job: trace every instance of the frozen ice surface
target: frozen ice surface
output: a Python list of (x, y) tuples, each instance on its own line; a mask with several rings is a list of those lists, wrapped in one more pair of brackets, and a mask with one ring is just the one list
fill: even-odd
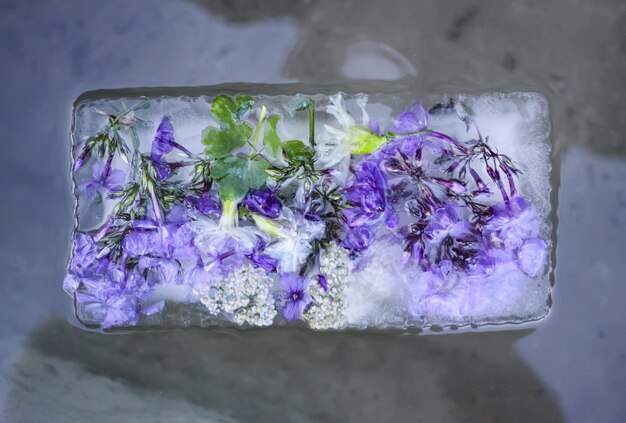
[[(380, 234), (376, 241), (363, 253), (352, 256), (353, 261), (343, 283), (341, 321), (335, 328), (398, 328), (520, 322), (540, 319), (548, 313), (550, 256), (538, 275), (531, 277), (515, 266), (507, 267), (489, 276), (468, 278), (452, 271), (444, 282), (444, 289), (438, 295), (426, 294), (432, 281), (420, 267), (403, 259), (404, 247), (397, 240)], [(547, 100), (537, 93), (515, 92), (478, 95), (448, 94), (408, 100), (395, 95), (372, 94), (366, 108), (369, 118), (376, 119), (384, 128), (392, 123), (393, 117), (419, 99), (427, 108), (438, 103), (446, 104), (451, 98), (473, 109), (476, 126), (494, 149), (512, 158), (522, 172), (518, 180), (517, 191), (533, 204), (540, 222), (538, 235), (550, 244), (551, 233), (550, 170), (550, 124)], [(148, 99), (145, 106), (135, 111), (140, 152), (149, 152), (154, 135), (162, 116), (168, 115), (174, 124), (176, 141), (195, 154), (202, 154), (201, 132), (208, 126), (220, 126), (211, 115), (212, 96), (182, 97), (162, 96)], [(210, 316), (194, 294), (196, 287), (169, 281), (156, 285), (147, 303), (165, 301), (165, 308), (158, 314), (141, 316), (138, 326), (196, 326), (232, 325), (232, 318)], [(107, 118), (99, 111), (109, 111), (139, 102), (139, 97), (101, 98), (80, 101), (75, 107), (72, 136), (74, 143), (73, 156), (76, 160), (80, 144), (100, 130)], [(116, 202), (103, 196), (88, 197), (79, 189), (91, 179), (92, 166), (85, 166), (74, 173), (76, 206), (76, 231), (95, 231), (104, 225)], [(294, 97), (282, 95), (273, 96), (255, 95), (256, 102), (267, 107), (268, 115), (277, 114), (281, 116), (277, 129), (280, 140), (309, 139), (307, 114), (293, 112)], [(468, 128), (455, 114), (431, 114), (429, 127), (464, 142), (477, 137), (476, 128)], [(333, 124), (333, 117), (317, 109), (316, 132), (324, 136), (325, 124)], [(346, 96), (346, 109), (356, 118), (360, 113), (358, 96)], [(83, 305), (77, 304), (77, 316), (87, 324), (94, 323)], [(112, 167), (131, 173), (130, 165), (116, 156)], [(328, 96), (310, 96), (318, 104), (328, 104)], [(251, 110), (250, 123), (258, 118), (259, 110)], [(281, 288), (277, 276), (271, 292), (275, 293)], [(274, 324), (284, 324), (282, 317), (278, 317)], [(183, 271), (187, 271), (191, 264), (183, 264)], [(485, 173), (480, 172), (484, 180), (489, 179)], [(182, 171), (180, 178), (190, 177)]]

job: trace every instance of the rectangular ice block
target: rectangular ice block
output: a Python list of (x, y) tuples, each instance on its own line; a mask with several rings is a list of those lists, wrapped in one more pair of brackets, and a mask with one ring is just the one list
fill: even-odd
[(63, 288), (74, 296), (77, 318), (86, 325), (106, 329), (118, 327), (236, 326), (241, 328), (292, 324), (316, 329), (379, 328), (479, 325), (536, 320), (547, 314), (550, 283), (550, 127), (547, 101), (539, 94), (522, 92), (475, 95), (452, 94), (409, 99), (399, 94), (267, 95), (214, 88), (195, 96), (118, 94), (103, 92), (84, 96), (75, 103), (72, 131), (72, 155), (76, 219), (72, 252)]

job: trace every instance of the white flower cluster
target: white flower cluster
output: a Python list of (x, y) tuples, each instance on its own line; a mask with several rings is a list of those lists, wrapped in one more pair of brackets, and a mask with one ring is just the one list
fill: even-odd
[(248, 264), (234, 272), (227, 278), (213, 284), (209, 292), (200, 297), (200, 302), (208, 308), (210, 314), (217, 315), (221, 312), (232, 314), (234, 322), (238, 325), (249, 324), (253, 326), (271, 326), (277, 312), (275, 307), (274, 300), (270, 292), (273, 281), (263, 269), (255, 268), (252, 264)]
[(311, 328), (316, 329), (336, 329), (341, 327), (344, 304), (344, 290), (351, 268), (351, 263), (348, 251), (334, 243), (320, 254), (320, 270), (326, 279), (327, 287), (326, 291), (319, 282), (310, 284), (309, 293), (313, 299), (310, 307), (304, 314), (305, 319)]

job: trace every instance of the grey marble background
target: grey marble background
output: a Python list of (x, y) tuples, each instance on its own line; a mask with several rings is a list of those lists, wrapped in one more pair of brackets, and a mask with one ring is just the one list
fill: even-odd
[[(184, 1), (0, 0), (0, 278), (0, 421), (13, 422), (543, 422), (624, 422), (626, 414), (626, 119), (624, 100), (626, 85), (626, 5), (621, 1), (391, 1)], [(345, 84), (363, 80), (402, 80), (418, 92), (434, 89), (536, 89), (550, 98), (554, 122), (554, 167), (558, 226), (553, 307), (547, 319), (530, 326), (427, 336), (372, 333), (318, 334), (294, 329), (250, 332), (194, 330), (105, 335), (85, 331), (73, 325), (70, 300), (61, 290), (72, 222), (68, 146), (70, 106), (82, 91), (101, 88), (204, 85), (226, 82)]]

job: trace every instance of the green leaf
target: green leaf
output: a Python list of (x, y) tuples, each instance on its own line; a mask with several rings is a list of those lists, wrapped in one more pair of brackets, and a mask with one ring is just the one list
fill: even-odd
[(225, 201), (230, 200), (239, 201), (245, 197), (250, 188), (256, 189), (264, 185), (268, 175), (265, 171), (269, 165), (265, 162), (234, 156), (230, 156), (225, 158), (216, 160), (211, 171), (212, 177), (216, 179), (219, 194), (221, 199)]
[(248, 160), (244, 158), (234, 156), (230, 156), (223, 159), (216, 160), (211, 172), (214, 178), (217, 179), (217, 185), (220, 198), (225, 201), (230, 200), (238, 201), (244, 198), (249, 189), (248, 166)]
[(235, 150), (242, 147), (250, 137), (252, 133), (252, 128), (246, 124), (233, 125), (227, 129), (223, 129), (212, 127), (205, 128), (202, 132), (201, 139), (203, 144), (207, 146), (205, 153), (210, 156), (217, 158), (223, 157), (228, 155)]
[(306, 145), (300, 140), (291, 140), (283, 143), (282, 147), (285, 157), (288, 161), (294, 163), (301, 164), (312, 163), (314, 156), (314, 150), (310, 147)]
[(306, 110), (313, 109), (315, 108), (315, 104), (313, 100), (309, 98), (300, 95), (296, 97), (296, 102), (294, 107), (295, 111), (302, 111)]
[(273, 156), (277, 158), (281, 145), (281, 141), (278, 136), (276, 127), (279, 120), (281, 116), (273, 115), (266, 120), (267, 122), (265, 129), (263, 140), (263, 144), (268, 152)]
[(248, 173), (249, 183), (250, 187), (254, 189), (261, 188), (265, 183), (267, 179), (268, 175), (266, 171), (269, 167), (269, 163), (265, 161), (257, 160), (249, 160), (248, 167)]
[(254, 100), (248, 95), (242, 95), (244, 94), (236, 96), (235, 105), (236, 108), (234, 114), (239, 121), (245, 114), (247, 112), (252, 108), (254, 104)]
[(213, 101), (211, 107), (211, 112), (215, 119), (228, 125), (233, 125), (233, 114), (236, 108), (235, 104), (229, 96), (223, 94), (217, 96)]

